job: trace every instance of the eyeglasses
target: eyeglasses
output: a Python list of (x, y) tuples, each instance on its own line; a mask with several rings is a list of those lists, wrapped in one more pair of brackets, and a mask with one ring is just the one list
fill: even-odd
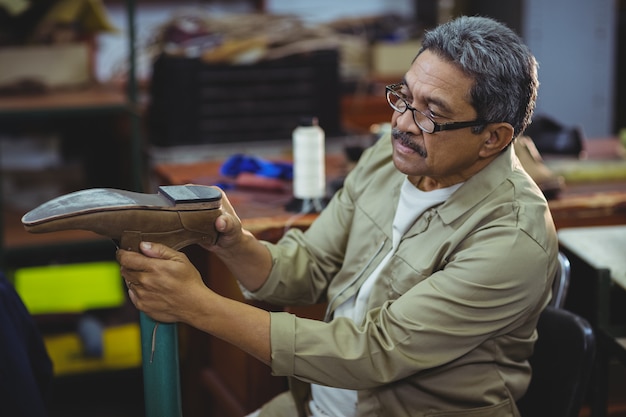
[(433, 119), (417, 109), (413, 107), (408, 103), (407, 98), (399, 91), (405, 84), (399, 83), (386, 86), (386, 97), (389, 104), (394, 110), (402, 114), (409, 110), (412, 112), (414, 122), (424, 133), (433, 133), (446, 130), (454, 130), (469, 127), (479, 126), (487, 124), (489, 123), (483, 120), (479, 120), (460, 122), (454, 122), (442, 124), (437, 123)]

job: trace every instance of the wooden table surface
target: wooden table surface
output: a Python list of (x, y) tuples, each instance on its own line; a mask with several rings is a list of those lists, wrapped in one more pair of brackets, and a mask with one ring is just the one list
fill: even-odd
[[(548, 202), (557, 228), (619, 224), (626, 224), (626, 178), (610, 178), (601, 180), (568, 182), (558, 197)], [(294, 225), (307, 225), (314, 219), (314, 215), (302, 216), (288, 211), (284, 208), (292, 199), (290, 183), (283, 183), (282, 186), (271, 188), (236, 187), (226, 190), (229, 199), (246, 226), (254, 233), (266, 229), (282, 228), (286, 223), (294, 222)], [(179, 184), (192, 183), (208, 185), (235, 181), (219, 175), (220, 161), (177, 164), (165, 163), (155, 165), (153, 171), (160, 184)], [(597, 160), (618, 161), (622, 149), (615, 138), (593, 140), (587, 146), (586, 161)], [(327, 155), (327, 180), (331, 181), (345, 175), (351, 166), (342, 154)]]

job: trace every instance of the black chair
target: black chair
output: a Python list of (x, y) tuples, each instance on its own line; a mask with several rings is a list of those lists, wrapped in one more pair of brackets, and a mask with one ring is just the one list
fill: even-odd
[(562, 308), (564, 304), (569, 286), (571, 271), (571, 267), (570, 262), (566, 255), (562, 252), (558, 252), (558, 257), (559, 267), (552, 286), (552, 297), (549, 305), (559, 308)]
[(595, 334), (587, 321), (575, 314), (566, 310), (548, 306), (541, 314), (537, 328), (539, 337), (536, 343), (534, 352), (530, 360), (533, 371), (533, 375), (527, 393), (517, 402), (522, 417), (578, 417), (587, 391), (588, 382), (592, 371), (595, 353)]

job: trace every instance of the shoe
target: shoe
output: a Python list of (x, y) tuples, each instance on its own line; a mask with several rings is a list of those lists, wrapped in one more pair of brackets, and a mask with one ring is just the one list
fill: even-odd
[(524, 135), (531, 138), (538, 151), (545, 156), (549, 155), (566, 156), (578, 158), (583, 154), (585, 138), (582, 129), (578, 126), (568, 126), (545, 114), (535, 114), (530, 125), (524, 130)]
[(195, 243), (216, 243), (218, 235), (213, 223), (221, 213), (221, 192), (214, 187), (195, 185), (181, 185), (179, 186), (160, 186), (158, 194), (145, 194), (121, 190), (102, 188), (88, 189), (60, 196), (43, 204), (22, 216), (22, 223), (27, 231), (33, 233), (43, 233), (67, 230), (86, 230), (113, 239), (119, 248), (138, 251), (140, 241), (146, 241), (164, 244), (177, 250)]
[(565, 184), (563, 177), (552, 172), (544, 163), (541, 155), (535, 146), (531, 138), (527, 136), (520, 136), (515, 139), (514, 145), (514, 149), (523, 167), (539, 187), (543, 193), (546, 199), (550, 200), (556, 198), (564, 188)]

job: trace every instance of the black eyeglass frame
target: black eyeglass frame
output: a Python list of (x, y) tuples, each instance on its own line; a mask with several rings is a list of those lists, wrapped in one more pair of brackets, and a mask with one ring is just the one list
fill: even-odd
[[(444, 123), (442, 124), (436, 122), (429, 116), (409, 104), (406, 98), (399, 93), (396, 89), (403, 87), (404, 83), (397, 83), (389, 85), (385, 86), (386, 94), (386, 98), (388, 103), (392, 109), (402, 114), (406, 112), (406, 110), (411, 110), (413, 119), (416, 125), (424, 132), (429, 134), (447, 130), (455, 130), (470, 127), (483, 126), (489, 124), (490, 122), (480, 120), (457, 122)], [(417, 121), (416, 112), (418, 112), (433, 124), (433, 129), (426, 129)], [(390, 98), (391, 95), (402, 101), (406, 105), (404, 109), (399, 108)]]

